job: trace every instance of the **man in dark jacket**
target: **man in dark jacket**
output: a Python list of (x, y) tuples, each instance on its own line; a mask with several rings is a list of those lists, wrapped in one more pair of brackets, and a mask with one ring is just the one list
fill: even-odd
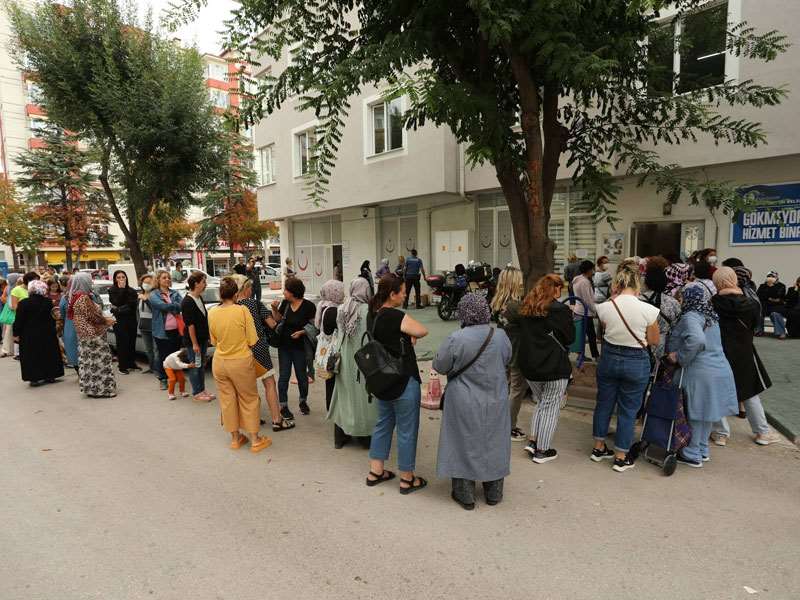
[[(769, 318), (773, 324), (774, 330), (774, 334), (780, 339), (786, 339), (785, 305), (786, 287), (779, 279), (778, 271), (770, 271), (767, 275), (765, 282), (759, 286), (757, 293), (761, 303), (763, 316)], [(761, 323), (761, 328), (757, 335), (760, 335), (763, 331), (763, 323)]]

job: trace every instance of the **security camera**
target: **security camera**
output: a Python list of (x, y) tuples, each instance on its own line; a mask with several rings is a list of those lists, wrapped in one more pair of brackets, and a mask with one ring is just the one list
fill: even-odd
[(366, 208), (366, 207), (362, 209), (362, 216), (363, 218), (367, 218), (369, 215), (369, 208)]

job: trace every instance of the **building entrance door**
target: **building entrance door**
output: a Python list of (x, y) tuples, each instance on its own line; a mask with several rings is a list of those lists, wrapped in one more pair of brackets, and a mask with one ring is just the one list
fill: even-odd
[(690, 222), (666, 222), (636, 223), (631, 229), (631, 252), (637, 256), (643, 257), (660, 255), (665, 256), (676, 255), (684, 260), (694, 252), (702, 248), (704, 243), (704, 221), (692, 221)]

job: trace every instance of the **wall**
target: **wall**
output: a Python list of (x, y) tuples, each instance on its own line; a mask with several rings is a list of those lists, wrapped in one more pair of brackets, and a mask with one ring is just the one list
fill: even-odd
[[(617, 231), (626, 234), (626, 257), (629, 249), (629, 229), (635, 222), (703, 220), (705, 224), (705, 247), (716, 247), (721, 261), (732, 256), (740, 258), (753, 272), (755, 281), (762, 281), (767, 271), (774, 269), (778, 271), (784, 281), (793, 281), (800, 273), (800, 245), (729, 246), (731, 217), (721, 214), (717, 218), (719, 227), (715, 242), (716, 223), (705, 207), (689, 206), (685, 198), (673, 207), (670, 217), (662, 216), (663, 197), (659, 197), (651, 187), (638, 188), (633, 180), (626, 180), (618, 202), (618, 212), (621, 219), (613, 229), (605, 222), (598, 223), (598, 254), (603, 232)], [(727, 180), (743, 185), (786, 183), (800, 181), (800, 154), (788, 157), (742, 162), (707, 169), (709, 177), (720, 180)]]

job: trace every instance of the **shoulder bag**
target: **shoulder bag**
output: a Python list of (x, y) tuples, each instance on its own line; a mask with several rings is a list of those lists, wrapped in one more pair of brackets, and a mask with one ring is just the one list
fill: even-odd
[(318, 331), (317, 342), (314, 360), (314, 365), (317, 376), (323, 379), (329, 379), (334, 373), (328, 369), (329, 358), (338, 351), (338, 336), (336, 331), (330, 334), (324, 333), (324, 321), (326, 312), (331, 307), (326, 307), (322, 312), (320, 320), (321, 327)]
[(610, 300), (621, 320), (630, 334), (638, 343), (643, 349), (647, 351), (651, 366), (651, 372), (655, 365), (655, 358), (650, 347), (637, 336), (627, 322), (614, 299), (610, 299)]
[(452, 374), (447, 376), (448, 383), (442, 392), (439, 407), (440, 411), (444, 409), (446, 392), (450, 382), (453, 381), (462, 374), (474, 364), (487, 348), (493, 336), (495, 329), (491, 326), (489, 333), (475, 356), (465, 365)]

